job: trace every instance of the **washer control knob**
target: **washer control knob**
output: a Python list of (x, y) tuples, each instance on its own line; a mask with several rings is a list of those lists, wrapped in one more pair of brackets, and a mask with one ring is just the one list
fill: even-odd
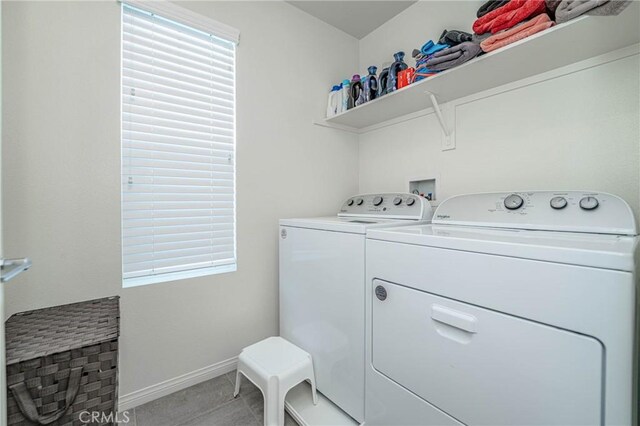
[(352, 200), (351, 198), (349, 201), (348, 199), (347, 205), (349, 206), (353, 206), (354, 202), (353, 198)]
[(582, 198), (579, 203), (580, 207), (585, 210), (593, 210), (597, 208), (599, 206), (599, 202), (596, 198), (591, 196), (587, 196)]
[(382, 204), (383, 200), (384, 199), (380, 196), (376, 196), (375, 198), (374, 196), (373, 202), (374, 206), (378, 206)]
[(507, 209), (512, 210), (517, 210), (523, 205), (524, 201), (521, 196), (520, 196), (516, 194), (512, 194), (507, 197), (506, 197), (504, 201), (504, 205)]
[(557, 197), (553, 197), (550, 201), (550, 206), (554, 209), (558, 210), (563, 209), (568, 205), (567, 201), (564, 197), (558, 196)]
[(395, 206), (399, 206), (402, 202), (402, 198), (400, 197), (395, 197), (393, 201), (393, 203)]
[(413, 198), (408, 198), (406, 201), (407, 206), (411, 206), (414, 205), (416, 200)]
[(361, 198), (359, 198), (356, 200), (356, 204), (359, 206), (361, 206), (364, 202), (365, 201)]

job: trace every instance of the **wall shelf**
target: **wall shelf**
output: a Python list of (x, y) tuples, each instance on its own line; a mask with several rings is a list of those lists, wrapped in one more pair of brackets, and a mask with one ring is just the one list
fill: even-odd
[[(619, 16), (584, 16), (556, 26), (503, 48), (489, 53), (457, 67), (426, 79), (327, 119), (319, 120), (314, 124), (359, 133), (403, 121), (404, 116), (413, 117), (427, 114), (426, 110), (432, 107), (438, 112), (438, 105), (523, 79), (640, 43), (640, 2), (633, 2)], [(450, 131), (438, 114), (445, 136)]]

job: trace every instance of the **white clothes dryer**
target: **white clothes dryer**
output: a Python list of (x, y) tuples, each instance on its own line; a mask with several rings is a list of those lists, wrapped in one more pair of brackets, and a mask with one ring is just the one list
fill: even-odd
[(376, 230), (367, 232), (366, 389), (366, 425), (634, 425), (637, 402), (637, 276), (638, 236), (633, 214), (627, 203), (615, 195), (593, 192), (531, 191), (527, 192), (462, 195), (448, 199), (437, 208), (432, 225)]

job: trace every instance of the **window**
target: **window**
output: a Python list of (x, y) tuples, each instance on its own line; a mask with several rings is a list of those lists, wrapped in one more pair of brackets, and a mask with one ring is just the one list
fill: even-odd
[(136, 1), (123, 4), (122, 15), (122, 218), (123, 283), (126, 287), (231, 271), (236, 270), (235, 191), (235, 48), (238, 36), (235, 30), (166, 2), (146, 2), (138, 9)]

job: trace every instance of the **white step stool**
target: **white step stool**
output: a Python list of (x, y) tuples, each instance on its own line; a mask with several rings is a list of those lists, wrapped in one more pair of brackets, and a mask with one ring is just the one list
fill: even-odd
[(261, 390), (264, 398), (264, 426), (284, 426), (284, 407), (286, 394), (292, 388), (307, 379), (311, 385), (314, 404), (317, 404), (317, 398), (313, 366), (311, 355), (281, 337), (270, 337), (245, 348), (239, 354), (234, 397), (238, 395), (240, 388), (241, 374), (246, 377)]

